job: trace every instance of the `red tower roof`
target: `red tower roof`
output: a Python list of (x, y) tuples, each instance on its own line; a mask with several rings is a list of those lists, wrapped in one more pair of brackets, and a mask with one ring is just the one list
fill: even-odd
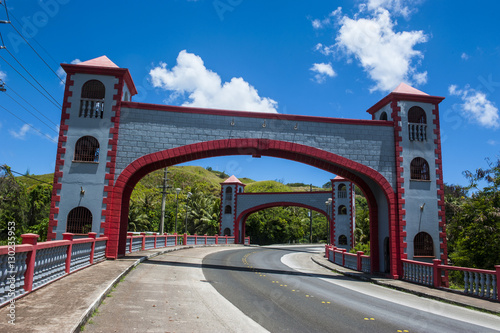
[(79, 63), (76, 65), (83, 66), (92, 66), (101, 67), (116, 68), (120, 68), (116, 64), (111, 61), (107, 56), (103, 55), (103, 56), (93, 59)]
[(238, 178), (233, 175), (232, 176), (228, 178), (228, 179), (223, 182), (223, 184), (226, 183), (236, 183), (243, 184)]

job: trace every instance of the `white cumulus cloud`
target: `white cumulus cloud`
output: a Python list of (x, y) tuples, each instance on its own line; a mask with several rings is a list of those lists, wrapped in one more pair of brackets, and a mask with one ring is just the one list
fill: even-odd
[(270, 98), (264, 97), (260, 97), (257, 90), (242, 78), (233, 77), (229, 82), (223, 82), (218, 74), (206, 68), (201, 57), (183, 50), (179, 54), (177, 58), (177, 63), (173, 68), (169, 69), (166, 63), (161, 63), (149, 72), (153, 86), (165, 90), (172, 92), (171, 99), (187, 96), (186, 101), (181, 105), (194, 107), (228, 109), (243, 111), (266, 112), (277, 112), (277, 102)]
[(386, 9), (394, 15), (401, 15), (407, 19), (412, 13), (416, 11), (415, 7), (410, 7), (411, 4), (413, 6), (421, 2), (421, 0), (368, 0), (366, 5), (369, 10), (375, 11), (380, 8)]
[(4, 72), (0, 70), (0, 80), (5, 80), (7, 76), (8, 75)]
[(500, 127), (500, 117), (498, 108), (492, 102), (488, 100), (486, 95), (482, 92), (476, 90), (467, 86), (460, 90), (456, 85), (451, 85), (448, 89), (450, 95), (459, 97), (462, 102), (459, 106), (461, 112), (464, 117), (481, 125), (487, 128), (491, 128), (495, 129)]
[(314, 74), (315, 72), (314, 79), (317, 83), (323, 83), (328, 77), (332, 77), (336, 76), (336, 72), (333, 69), (330, 63), (315, 63), (310, 69)]
[(25, 139), (27, 134), (30, 129), (30, 125), (26, 124), (25, 124), (17, 131), (13, 130), (9, 130), (9, 132), (13, 137), (17, 139), (23, 140)]
[(379, 9), (367, 17), (360, 18), (357, 16), (353, 19), (346, 16), (339, 18), (340, 27), (336, 39), (336, 47), (347, 56), (354, 56), (375, 83), (371, 90), (390, 91), (403, 81), (412, 84), (422, 84), (427, 82), (427, 72), (418, 72), (412, 61), (423, 58), (422, 53), (415, 49), (415, 45), (427, 42), (427, 37), (423, 31), (408, 31), (396, 32), (394, 28), (396, 24), (392, 21), (389, 11), (385, 9)]

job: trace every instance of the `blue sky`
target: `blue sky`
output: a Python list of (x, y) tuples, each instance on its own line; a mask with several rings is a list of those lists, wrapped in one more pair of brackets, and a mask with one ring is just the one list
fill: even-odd
[[(53, 172), (56, 152), (56, 140), (64, 86), (54, 72), (61, 75), (59, 64), (83, 61), (106, 55), (119, 66), (129, 69), (139, 92), (134, 101), (318, 116), (361, 119), (371, 119), (365, 111), (403, 81), (429, 94), (447, 98), (440, 104), (444, 177), (446, 183), (466, 185), (462, 171), (487, 166), (485, 158), (497, 159), (500, 152), (499, 118), (500, 94), (500, 37), (497, 20), (500, 3), (488, 0), (479, 4), (468, 1), (391, 0), (335, 1), (297, 1), (219, 0), (123, 1), (27, 0), (7, 0), (11, 24), (0, 24), (0, 31), (6, 49), (0, 49), (0, 77), (6, 84), (7, 92), (0, 92), (0, 163), (9, 165), (15, 171), (39, 174)], [(190, 162), (256, 180), (277, 179), (286, 182), (304, 182), (320, 186), (331, 178), (330, 174), (293, 162), (270, 158), (231, 157)], [(21, 38), (16, 28), (42, 57), (43, 62)], [(44, 97), (22, 78), (20, 73), (30, 81), (49, 97)], [(0, 8), (0, 20), (7, 20), (3, 4)]]

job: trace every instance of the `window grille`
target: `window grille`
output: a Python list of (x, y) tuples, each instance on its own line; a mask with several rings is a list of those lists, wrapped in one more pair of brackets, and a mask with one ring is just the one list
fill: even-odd
[(422, 158), (418, 157), (414, 159), (413, 159), (410, 165), (410, 169), (411, 177), (412, 180), (430, 180), (429, 166), (426, 160)]
[(90, 80), (85, 83), (82, 88), (81, 95), (81, 101), (80, 106), (79, 117), (88, 118), (96, 118), (103, 119), (104, 104), (105, 92), (105, 87), (100, 81), (96, 80)]
[(341, 205), (340, 207), (339, 205), (338, 211), (338, 215), (347, 215), (347, 209), (345, 205)]
[(434, 256), (434, 249), (432, 237), (427, 233), (425, 232), (420, 232), (415, 236), (414, 241), (414, 256)]
[(79, 234), (85, 234), (92, 231), (92, 215), (89, 209), (82, 207), (76, 207), (71, 210), (68, 215), (67, 220), (66, 232), (70, 233)]
[(75, 149), (74, 162), (93, 162), (97, 163), (99, 160), (99, 143), (97, 139), (91, 136), (85, 136), (77, 140), (75, 145)]
[(226, 187), (226, 200), (232, 200), (232, 188), (228, 187), (227, 189)]
[(382, 120), (387, 121), (388, 119), (387, 114), (386, 112), (382, 112), (382, 114), (380, 116), (380, 120)]
[(344, 184), (340, 184), (338, 187), (338, 198), (347, 198), (347, 192), (346, 185)]
[(427, 129), (426, 113), (423, 109), (417, 106), (415, 106), (409, 109), (408, 116), (408, 121), (409, 141), (426, 141), (427, 139), (426, 135)]
[(232, 209), (230, 205), (226, 205), (225, 208), (225, 214), (230, 214), (232, 213)]
[(230, 228), (225, 228), (224, 231), (224, 236), (231, 236), (231, 232)]
[(347, 245), (347, 236), (345, 235), (340, 235), (339, 238), (339, 245)]

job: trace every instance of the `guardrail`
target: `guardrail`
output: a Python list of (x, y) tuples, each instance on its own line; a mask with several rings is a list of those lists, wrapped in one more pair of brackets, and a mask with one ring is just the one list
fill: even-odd
[[(427, 263), (403, 259), (403, 279), (408, 281), (426, 285), (441, 289), (457, 291), (467, 295), (476, 296), (488, 299), (499, 301), (500, 287), (499, 283), (500, 277), (500, 265), (496, 265), (494, 270), (489, 270), (477, 269), (447, 265), (443, 265), (441, 259), (434, 259), (432, 263)], [(449, 288), (447, 277), (451, 271), (455, 271), (462, 272), (464, 285), (463, 291)]]
[(364, 255), (364, 251), (359, 251), (355, 254), (351, 253), (348, 253), (346, 249), (328, 245), (325, 245), (325, 257), (330, 261), (338, 265), (355, 270), (364, 272), (371, 273), (371, 265), (370, 256)]
[(10, 302), (47, 284), (98, 262), (105, 260), (105, 250), (108, 237), (102, 237), (96, 238), (97, 234), (90, 232), (87, 238), (73, 239), (74, 235), (70, 233), (63, 233), (63, 240), (38, 243), (39, 234), (22, 234), (22, 245), (14, 245), (0, 246), (0, 306)]
[[(171, 235), (165, 234), (161, 235), (154, 233), (149, 235), (145, 233), (140, 233), (140, 235), (135, 235), (132, 233), (127, 234), (126, 253), (129, 253), (156, 248), (169, 247), (179, 245), (212, 245), (235, 244), (235, 236), (225, 236), (189, 235), (185, 234), (181, 235), (175, 234)], [(244, 241), (245, 246), (250, 244), (250, 237), (246, 237)]]

